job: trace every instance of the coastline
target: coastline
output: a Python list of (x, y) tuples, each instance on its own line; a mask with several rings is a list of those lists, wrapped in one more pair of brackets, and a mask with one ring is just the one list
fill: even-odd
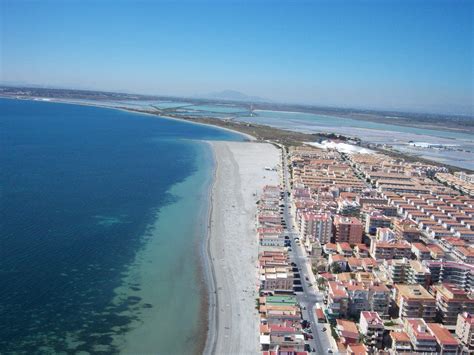
[[(236, 125), (231, 121), (224, 121), (216, 119), (215, 122), (211, 119), (199, 120), (189, 119), (182, 117), (161, 116), (154, 113), (132, 108), (127, 108), (112, 106), (106, 106), (94, 103), (64, 101), (59, 99), (49, 99), (45, 102), (73, 104), (106, 108), (120, 110), (142, 114), (156, 116), (165, 119), (183, 121), (193, 124), (205, 125), (233, 132), (242, 136), (251, 141), (274, 141), (284, 145), (291, 145), (298, 146), (305, 142), (322, 140), (331, 138), (331, 134), (325, 133), (319, 133), (309, 134), (294, 130), (284, 130), (269, 126), (252, 124), (248, 125)], [(473, 173), (473, 169), (465, 166), (464, 161), (452, 162), (429, 156), (425, 156), (415, 155), (397, 150), (389, 150), (381, 148), (374, 148), (371, 143), (365, 142), (361, 146), (370, 148), (387, 155), (397, 158), (402, 158), (408, 161), (418, 161), (432, 165), (445, 167), (450, 171), (462, 171), (468, 173)], [(0, 96), (0, 98), (15, 100), (43, 101), (37, 98), (31, 97), (22, 98), (6, 96)], [(390, 134), (389, 130), (386, 134)]]
[[(212, 165), (211, 181), (204, 192), (207, 197), (201, 206), (204, 210), (203, 214), (203, 223), (202, 233), (205, 238), (198, 238), (195, 245), (198, 250), (197, 270), (198, 278), (204, 278), (205, 282), (198, 286), (201, 296), (199, 312), (202, 318), (199, 322), (202, 327), (196, 334), (190, 335), (196, 341), (194, 349), (201, 353), (216, 353), (216, 344), (222, 344), (222, 332), (218, 326), (221, 319), (216, 313), (219, 302), (216, 291), (220, 284), (217, 280), (215, 267), (212, 260), (214, 253), (210, 252), (216, 239), (211, 237), (215, 202), (216, 198), (215, 191), (219, 186), (218, 177), (219, 162), (223, 159), (216, 156), (216, 149), (213, 141), (203, 141), (202, 144), (207, 144), (211, 155)], [(123, 338), (115, 338), (114, 343), (125, 354), (137, 349), (144, 351), (152, 350), (154, 336), (141, 325), (150, 323), (156, 329), (160, 327), (156, 315), (148, 314), (146, 318), (132, 326), (126, 333)], [(244, 133), (221, 127), (197, 122), (191, 122), (178, 118), (158, 116), (152, 113), (140, 112), (123, 108), (71, 102), (57, 101), (25, 100), (52, 103), (60, 103), (105, 108), (140, 114), (149, 115), (165, 119), (180, 121), (185, 121), (191, 124), (210, 126), (244, 136), (249, 140), (255, 141), (255, 137)], [(155, 298), (159, 299), (159, 293), (155, 286), (144, 293), (145, 290), (133, 293), (134, 297), (139, 295), (143, 300), (151, 303)], [(127, 278), (127, 283), (134, 283), (144, 273), (148, 278), (152, 270), (134, 270), (131, 278)], [(129, 297), (128, 293), (122, 287), (117, 290), (117, 302), (124, 297)], [(267, 146), (276, 151), (272, 145), (264, 143), (234, 142), (238, 144), (250, 144), (259, 147)], [(139, 257), (150, 259), (158, 246), (152, 246), (150, 251), (144, 250), (148, 255)], [(179, 189), (187, 182), (182, 182), (172, 190)], [(263, 165), (268, 165), (266, 161), (258, 166), (263, 171)], [(247, 303), (251, 309), (254, 304), (254, 300)], [(254, 215), (246, 222), (252, 224)], [(251, 335), (257, 337), (258, 333), (256, 329)], [(155, 228), (157, 228), (160, 222), (157, 218)], [(227, 144), (226, 142), (215, 141), (215, 143)], [(257, 279), (252, 275), (253, 282)], [(255, 234), (250, 235), (255, 240)], [(231, 179), (232, 175), (225, 178)], [(254, 264), (249, 264), (251, 268)]]
[(278, 172), (265, 170), (265, 166), (276, 166), (279, 162), (279, 149), (268, 143), (211, 141), (210, 144), (214, 152), (215, 162), (215, 176), (210, 199), (208, 235), (205, 243), (207, 254), (207, 280), (214, 283), (209, 286), (208, 331), (204, 354), (259, 353), (258, 326), (258, 312), (255, 308), (255, 301), (258, 296), (257, 284), (258, 276), (257, 260), (258, 254), (258, 245), (254, 222), (258, 193), (264, 185), (278, 183)]
[(199, 122), (192, 121), (175, 117), (168, 116), (155, 113), (151, 112), (145, 112), (142, 110), (118, 106), (112, 106), (105, 105), (98, 103), (97, 104), (93, 103), (76, 101), (70, 101), (66, 100), (54, 99), (43, 100), (40, 98), (20, 98), (0, 96), (0, 98), (6, 99), (30, 101), (48, 103), (56, 103), (81, 106), (96, 107), (107, 109), (116, 110), (125, 112), (138, 114), (150, 116), (157, 118), (182, 122), (186, 122), (190, 124), (210, 127), (241, 135), (250, 141), (254, 141), (257, 139), (251, 135), (246, 133), (215, 125)]
[(204, 345), (201, 353), (210, 355), (215, 353), (215, 348), (217, 336), (218, 320), (216, 316), (216, 311), (218, 307), (218, 303), (216, 287), (216, 277), (214, 268), (212, 263), (211, 246), (211, 230), (213, 210), (213, 190), (214, 192), (217, 176), (218, 162), (216, 158), (215, 150), (210, 142), (207, 142), (212, 155), (213, 165), (212, 181), (208, 193), (208, 200), (205, 238), (201, 244), (201, 270), (205, 280), (205, 292), (203, 294), (203, 308), (206, 319), (207, 327)]

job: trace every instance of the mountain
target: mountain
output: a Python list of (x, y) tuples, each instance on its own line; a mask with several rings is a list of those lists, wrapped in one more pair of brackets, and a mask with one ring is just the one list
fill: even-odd
[(269, 100), (256, 96), (249, 96), (241, 92), (233, 90), (222, 90), (224, 91), (215, 92), (207, 94), (208, 95), (201, 96), (202, 98), (211, 99), (221, 100), (240, 101), (268, 102)]

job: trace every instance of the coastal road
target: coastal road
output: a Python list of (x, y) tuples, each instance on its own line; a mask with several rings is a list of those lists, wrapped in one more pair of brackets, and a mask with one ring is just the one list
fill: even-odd
[(289, 258), (295, 263), (300, 275), (301, 285), (303, 292), (297, 292), (296, 296), (299, 303), (302, 306), (303, 318), (311, 322), (311, 329), (313, 338), (308, 341), (311, 348), (315, 350), (317, 354), (322, 354), (327, 353), (328, 348), (332, 348), (328, 335), (330, 332), (329, 326), (325, 332), (322, 326), (318, 326), (317, 320), (315, 316), (316, 302), (322, 302), (324, 296), (314, 287), (309, 284), (315, 284), (315, 277), (311, 270), (311, 266), (303, 248), (296, 243), (295, 238), (299, 237), (293, 226), (292, 217), (290, 211), (290, 200), (289, 196), (290, 190), (288, 164), (285, 150), (282, 146), (282, 178), (283, 204), (283, 215), (291, 241), (292, 251)]

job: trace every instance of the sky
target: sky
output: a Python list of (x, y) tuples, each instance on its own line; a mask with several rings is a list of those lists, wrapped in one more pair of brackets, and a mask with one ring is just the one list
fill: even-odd
[(177, 1), (69, 0), (51, 1), (0, 0), (0, 83), (32, 84), (49, 86), (166, 95), (193, 96), (231, 89), (277, 102), (300, 103), (330, 106), (468, 114), (473, 115), (474, 89), (474, 1), (444, 0), (305, 1)]

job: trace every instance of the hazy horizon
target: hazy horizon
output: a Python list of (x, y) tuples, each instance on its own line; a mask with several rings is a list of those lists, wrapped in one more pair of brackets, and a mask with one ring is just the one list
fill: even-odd
[(473, 3), (468, 1), (410, 1), (300, 2), (232, 1), (225, 4), (211, 1), (157, 2), (140, 1), (98, 2), (20, 1), (2, 0), (0, 81), (41, 86), (168, 96), (195, 97), (225, 90), (235, 90), (250, 96), (257, 96), (273, 102), (347, 108), (473, 115)]

